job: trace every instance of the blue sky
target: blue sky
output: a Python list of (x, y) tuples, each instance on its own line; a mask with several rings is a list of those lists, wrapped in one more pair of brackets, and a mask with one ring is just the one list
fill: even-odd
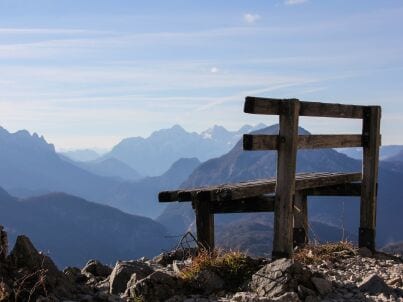
[[(92, 0), (82, 1), (60, 0), (0, 0), (0, 125), (12, 131), (23, 129), (42, 134), (59, 148), (110, 147), (124, 137), (149, 135), (154, 130), (180, 124), (187, 130), (201, 131), (217, 123), (234, 130), (244, 124), (273, 123), (277, 121), (274, 117), (250, 115), (242, 113), (244, 97), (248, 95), (275, 97), (296, 97), (302, 100), (363, 104), (380, 104), (383, 108), (382, 132), (384, 144), (403, 144), (403, 1), (366, 1), (286, 0), (176, 1)], [(356, 121), (311, 118), (301, 120), (302, 126), (315, 133), (358, 133), (361, 125)]]

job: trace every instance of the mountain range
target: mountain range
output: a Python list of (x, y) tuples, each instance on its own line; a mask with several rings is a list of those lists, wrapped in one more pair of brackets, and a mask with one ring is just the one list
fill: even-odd
[(215, 157), (220, 156), (228, 152), (236, 143), (244, 133), (248, 133), (257, 129), (263, 128), (265, 124), (259, 124), (255, 126), (246, 125), (236, 131), (229, 131), (221, 126), (216, 126), (200, 133), (192, 132), (188, 132), (179, 125), (175, 125), (168, 129), (164, 129), (153, 132), (148, 138), (138, 137), (126, 138), (112, 148), (113, 149), (101, 158), (115, 158), (125, 163), (142, 175), (157, 176), (163, 173), (176, 161), (181, 158), (195, 157), (202, 162)]
[(89, 259), (98, 259), (106, 263), (113, 264), (118, 259), (131, 259), (143, 256), (151, 257), (166, 249), (172, 248), (173, 242), (166, 235), (166, 231), (164, 227), (151, 219), (135, 215), (128, 214), (114, 208), (87, 201), (81, 198), (63, 193), (54, 193), (23, 199), (19, 199), (11, 196), (4, 190), (0, 188), (0, 221), (8, 233), (11, 247), (13, 245), (17, 235), (24, 234), (28, 235), (36, 246), (45, 253), (49, 254), (56, 262), (61, 269), (68, 265), (82, 266)]
[[(403, 145), (386, 145), (380, 147), (380, 160), (389, 160), (395, 156), (399, 153), (402, 154), (403, 150)], [(336, 150), (352, 158), (357, 159), (362, 159), (362, 148), (341, 148)]]
[[(178, 126), (169, 129), (158, 131), (143, 141), (143, 151), (148, 152), (157, 146), (158, 141), (166, 143), (151, 155), (142, 156), (143, 164), (156, 165), (174, 160), (170, 167), (160, 176), (137, 178), (141, 176), (126, 162), (109, 154), (91, 161), (77, 162), (55, 152), (55, 148), (42, 137), (25, 131), (11, 133), (0, 127), (0, 186), (7, 191), (0, 190), (0, 224), (5, 224), (13, 239), (17, 233), (27, 233), (41, 249), (50, 251), (60, 265), (75, 264), (92, 256), (84, 251), (106, 251), (98, 255), (107, 262), (126, 257), (124, 252), (134, 254), (134, 249), (148, 255), (158, 252), (153, 236), (161, 241), (161, 246), (169, 243), (164, 236), (167, 228), (171, 235), (181, 235), (188, 229), (194, 229), (194, 215), (190, 205), (181, 203), (165, 206), (157, 202), (158, 191), (240, 181), (274, 176), (276, 171), (276, 151), (243, 151), (240, 139), (242, 133), (250, 132), (252, 126), (244, 126), (238, 133), (215, 127), (200, 134), (188, 133)], [(309, 209), (313, 238), (324, 240), (347, 238), (355, 241), (359, 219), (359, 198), (310, 198)], [(400, 201), (403, 196), (403, 162), (395, 161), (381, 161), (379, 178), (378, 222), (377, 235), (379, 247), (390, 242), (403, 241), (400, 231), (403, 227), (403, 222), (400, 217), (403, 207)], [(222, 247), (243, 248), (248, 247), (252, 253), (267, 253), (271, 243), (272, 213), (260, 213), (243, 215), (239, 214), (216, 215), (217, 241)], [(361, 162), (331, 149), (301, 150), (298, 154), (298, 171), (361, 171)], [(216, 141), (218, 147), (227, 142), (228, 153), (220, 149), (224, 154), (200, 163), (200, 151), (207, 146), (206, 140), (212, 149)], [(169, 147), (181, 134), (186, 138), (183, 144), (188, 144), (187, 154), (189, 158), (180, 158), (181, 140)], [(254, 132), (272, 134), (278, 133), (278, 126), (274, 125)], [(122, 251), (113, 250), (113, 244), (127, 247)], [(142, 224), (150, 227), (150, 232), (142, 231)], [(136, 214), (156, 218), (156, 222)], [(302, 127), (300, 133), (309, 134)], [(129, 242), (122, 245), (123, 237)], [(68, 236), (64, 245), (63, 236)], [(138, 245), (130, 245), (134, 241)], [(209, 150), (211, 157), (214, 152)]]
[(200, 162), (194, 159), (183, 159), (164, 174), (157, 177), (150, 177), (135, 181), (123, 181), (115, 177), (100, 176), (82, 168), (57, 154), (53, 145), (47, 143), (44, 138), (35, 134), (31, 135), (26, 131), (19, 131), (15, 133), (11, 133), (0, 127), (0, 161), (1, 165), (0, 174), (0, 186), (17, 197), (27, 197), (52, 192), (63, 192), (115, 207), (130, 213), (155, 217), (163, 210), (164, 206), (157, 203), (158, 191), (179, 186)]

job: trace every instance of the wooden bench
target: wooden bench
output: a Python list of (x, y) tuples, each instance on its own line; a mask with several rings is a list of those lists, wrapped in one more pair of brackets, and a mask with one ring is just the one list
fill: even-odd
[[(277, 177), (251, 181), (190, 189), (159, 192), (159, 202), (168, 202), (177, 201), (182, 202), (191, 201), (196, 213), (197, 238), (201, 245), (209, 249), (214, 248), (214, 213), (268, 212), (274, 212), (274, 232), (272, 258), (291, 257), (294, 246), (304, 245), (308, 240), (308, 221), (307, 196), (361, 196), (360, 213), (359, 246), (375, 250), (376, 205), (379, 149), (380, 143), (380, 124), (381, 108), (377, 106), (362, 106), (308, 102), (303, 102), (296, 99), (274, 99), (246, 97), (244, 112), (255, 114), (280, 115), (279, 135), (260, 135), (246, 134), (243, 138), (243, 150), (278, 150)], [(328, 148), (338, 148), (340, 147), (363, 147), (363, 166), (362, 173), (296, 173), (297, 149)], [(362, 134), (356, 135), (298, 135), (299, 116), (308, 116), (363, 119)]]

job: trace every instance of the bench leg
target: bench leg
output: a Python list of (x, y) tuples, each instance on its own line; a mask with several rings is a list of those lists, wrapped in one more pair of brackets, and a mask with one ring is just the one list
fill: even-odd
[(360, 218), (359, 239), (359, 247), (366, 247), (375, 252), (375, 238), (376, 218), (377, 196), (378, 163), (379, 159), (380, 135), (380, 121), (381, 111), (380, 107), (374, 106), (372, 107), (368, 107), (364, 113), (363, 128), (364, 145), (363, 154), (363, 174), (361, 190)]
[(293, 243), (294, 247), (302, 247), (308, 243), (308, 218), (307, 201), (307, 197), (304, 193), (296, 192), (295, 196), (294, 205), (294, 218), (293, 239)]
[(208, 202), (199, 201), (195, 201), (196, 224), (197, 230), (197, 239), (202, 248), (209, 250), (214, 250), (214, 214), (210, 212), (210, 207)]
[(276, 196), (274, 208), (275, 209), (273, 235), (273, 245), (272, 258), (275, 259), (292, 257), (293, 251), (293, 200), (295, 192), (296, 161), (298, 141), (298, 124), (300, 104), (298, 100), (293, 102), (282, 102), (280, 108), (281, 113), (280, 116), (279, 138), (280, 137), (278, 149), (277, 171)]

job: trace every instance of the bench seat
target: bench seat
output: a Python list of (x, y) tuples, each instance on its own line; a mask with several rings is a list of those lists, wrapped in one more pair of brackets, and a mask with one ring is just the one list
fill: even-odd
[[(159, 202), (170, 202), (177, 201), (181, 202), (199, 200), (209, 202), (216, 202), (236, 200), (246, 200), (250, 198), (267, 194), (274, 194), (276, 186), (276, 178), (269, 178), (230, 184), (226, 184), (214, 186), (209, 186), (184, 190), (166, 191), (159, 192)], [(328, 187), (362, 181), (362, 173), (336, 173), (326, 172), (316, 173), (300, 173), (296, 174), (296, 180), (295, 187), (296, 191), (305, 190), (311, 190), (314, 194), (316, 188)], [(343, 192), (343, 190), (335, 190), (334, 195), (338, 195), (336, 191)]]

